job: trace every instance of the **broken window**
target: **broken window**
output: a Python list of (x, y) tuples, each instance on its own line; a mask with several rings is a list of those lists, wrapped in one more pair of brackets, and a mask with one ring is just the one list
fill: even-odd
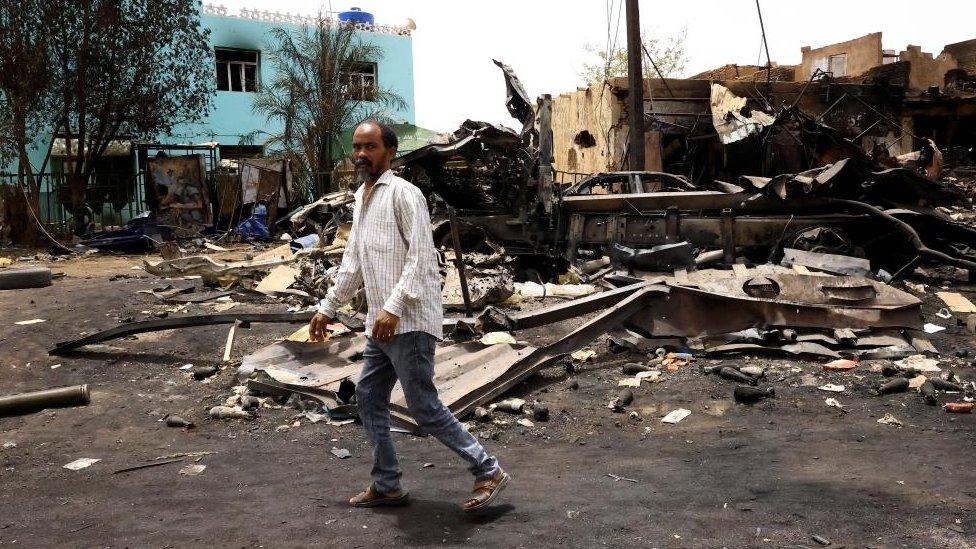
[(217, 90), (222, 91), (247, 92), (256, 92), (258, 88), (259, 71), (258, 73), (260, 51), (215, 48)]
[(832, 55), (829, 58), (828, 71), (835, 77), (839, 77), (846, 76), (847, 72), (846, 73), (847, 53)]
[(373, 63), (355, 63), (350, 70), (343, 73), (344, 87), (344, 92), (347, 98), (351, 100), (364, 101), (375, 101), (376, 95), (377, 64)]

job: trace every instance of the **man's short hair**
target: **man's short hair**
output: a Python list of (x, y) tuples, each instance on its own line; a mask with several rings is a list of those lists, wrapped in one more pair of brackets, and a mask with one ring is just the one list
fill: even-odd
[(390, 126), (375, 119), (366, 119), (356, 126), (357, 127), (368, 124), (375, 125), (380, 129), (382, 141), (387, 148), (398, 149), (398, 138), (394, 130)]

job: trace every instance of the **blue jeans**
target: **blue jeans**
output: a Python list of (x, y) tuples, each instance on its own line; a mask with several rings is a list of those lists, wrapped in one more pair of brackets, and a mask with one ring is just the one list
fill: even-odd
[(425, 433), (432, 435), (466, 461), (478, 481), (492, 478), (500, 469), (496, 458), (487, 454), (486, 450), (460, 423), (440, 400), (433, 382), (435, 338), (426, 332), (414, 331), (396, 335), (391, 342), (379, 342), (369, 337), (364, 353), (364, 367), (356, 388), (358, 411), (366, 433), (373, 447), (374, 465), (371, 472), (374, 488), (383, 494), (400, 490), (401, 471), (390, 432), (390, 396), (395, 383), (399, 379), (410, 413)]

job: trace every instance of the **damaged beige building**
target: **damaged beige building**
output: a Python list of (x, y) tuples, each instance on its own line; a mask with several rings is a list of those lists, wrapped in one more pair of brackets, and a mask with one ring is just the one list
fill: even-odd
[(958, 63), (951, 51), (947, 49), (937, 56), (923, 51), (918, 45), (908, 45), (905, 50), (897, 53), (893, 50), (882, 49), (882, 32), (876, 32), (858, 38), (817, 48), (807, 46), (801, 47), (802, 61), (797, 67), (795, 77), (797, 81), (807, 81), (819, 71), (828, 72), (836, 78), (861, 76), (878, 67), (899, 62), (908, 62), (907, 88), (915, 90), (924, 90), (942, 85), (946, 72), (959, 67)]
[[(716, 138), (709, 105), (712, 83), (719, 83), (737, 96), (749, 98), (748, 108), (772, 112), (794, 105), (848, 135), (867, 153), (880, 145), (893, 157), (919, 149), (928, 137), (943, 145), (972, 145), (964, 137), (972, 126), (968, 96), (952, 109), (939, 109), (952, 93), (972, 89), (976, 68), (976, 39), (948, 45), (936, 56), (913, 44), (900, 52), (883, 49), (881, 31), (854, 39), (817, 48), (801, 47), (802, 61), (797, 65), (771, 64), (770, 70), (758, 65), (727, 64), (684, 79), (646, 79), (644, 83), (644, 111), (647, 122), (645, 141), (646, 165), (637, 169), (682, 174), (694, 182), (702, 178), (721, 178), (732, 173), (763, 173), (774, 166), (767, 164), (749, 165), (742, 159), (749, 151), (729, 155)], [(617, 77), (552, 98), (553, 164), (558, 182), (569, 182), (589, 173), (634, 170), (625, 164), (629, 135), (626, 98), (628, 93), (627, 78)], [(950, 111), (958, 115), (951, 120), (947, 117)], [(720, 167), (696, 170), (695, 166)]]

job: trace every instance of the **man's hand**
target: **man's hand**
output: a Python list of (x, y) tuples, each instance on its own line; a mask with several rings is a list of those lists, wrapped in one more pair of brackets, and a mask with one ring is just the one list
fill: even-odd
[(372, 338), (378, 341), (385, 342), (392, 341), (394, 336), (399, 319), (399, 317), (385, 310), (381, 310), (377, 316), (373, 326)]
[(312, 318), (309, 325), (309, 330), (310, 340), (313, 342), (320, 342), (325, 341), (328, 337), (327, 325), (333, 322), (333, 319), (318, 311)]

